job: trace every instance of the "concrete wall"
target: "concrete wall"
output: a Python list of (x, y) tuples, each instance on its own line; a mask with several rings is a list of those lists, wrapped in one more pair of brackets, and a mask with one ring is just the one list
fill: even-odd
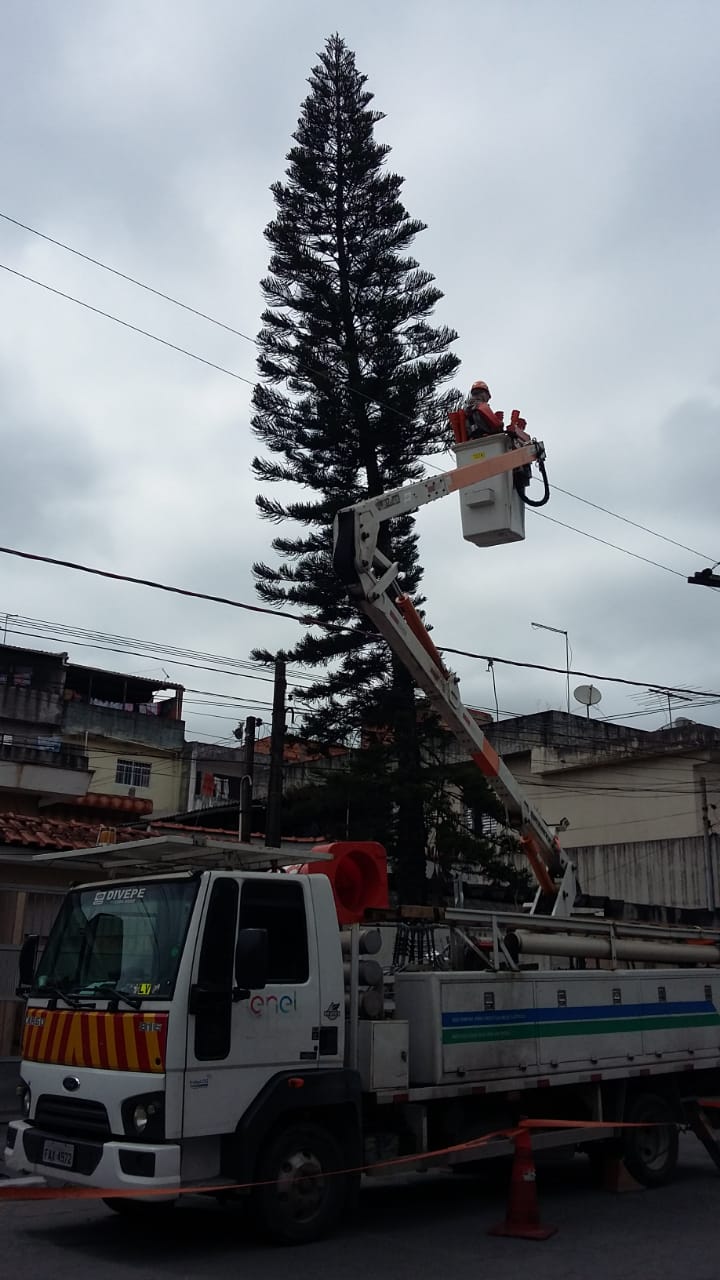
[(546, 749), (540, 749), (505, 761), (548, 823), (554, 826), (566, 817), (570, 824), (561, 837), (564, 846), (573, 847), (620, 842), (635, 842), (702, 835), (700, 777), (706, 778), (709, 802), (720, 807), (720, 778), (717, 765), (696, 756), (685, 755), (652, 757), (632, 763), (600, 764), (580, 769), (559, 768), (550, 758)]
[[(21, 792), (55, 797), (60, 795), (73, 796), (84, 795), (89, 789), (92, 775), (87, 769), (64, 768), (51, 764), (31, 763), (0, 759), (0, 793), (4, 791), (9, 797), (8, 808), (12, 809), (13, 793)], [(51, 753), (36, 753), (50, 759)], [(0, 794), (0, 803), (5, 803)]]
[[(581, 890), (591, 895), (611, 897), (641, 903), (691, 907), (707, 907), (704, 841), (701, 837), (596, 845), (575, 849), (574, 854), (577, 860)], [(712, 836), (710, 842), (710, 855), (715, 881), (715, 906), (720, 906), (720, 837)]]
[(64, 701), (58, 692), (28, 687), (0, 686), (0, 718), (5, 732), (28, 732), (28, 724), (40, 728), (44, 726), (55, 727), (60, 725)]
[(175, 813), (184, 808), (185, 798), (182, 789), (183, 772), (181, 758), (155, 753), (150, 749), (127, 748), (121, 743), (111, 743), (94, 744), (90, 742), (87, 749), (90, 767), (94, 772), (89, 792), (107, 795), (128, 796), (133, 788), (115, 781), (118, 759), (151, 764), (150, 783), (149, 787), (135, 787), (135, 793), (138, 798), (152, 800), (154, 817)]
[(62, 733), (70, 737), (83, 738), (86, 733), (90, 737), (109, 739), (113, 741), (145, 744), (156, 749), (169, 751), (182, 749), (184, 742), (184, 721), (147, 715), (98, 706), (80, 700), (66, 702)]
[[(240, 781), (246, 772), (244, 747), (227, 748), (217, 744), (209, 744), (193, 741), (186, 743), (184, 752), (182, 789), (180, 807), (189, 811), (211, 808), (237, 801), (240, 793)], [(232, 795), (219, 793), (217, 797), (196, 795), (196, 779), (198, 773), (211, 775), (218, 779), (235, 779)]]

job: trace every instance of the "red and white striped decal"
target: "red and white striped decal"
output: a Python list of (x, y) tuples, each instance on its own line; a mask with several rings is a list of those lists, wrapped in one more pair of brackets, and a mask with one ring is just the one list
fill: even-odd
[(24, 1060), (61, 1065), (154, 1073), (162, 1073), (165, 1067), (168, 1014), (164, 1012), (125, 1013), (27, 1008), (23, 1037), (22, 1054)]

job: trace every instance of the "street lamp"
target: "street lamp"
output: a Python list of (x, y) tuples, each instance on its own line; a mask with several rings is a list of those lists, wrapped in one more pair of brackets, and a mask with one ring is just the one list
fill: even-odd
[(564, 636), (565, 640), (566, 670), (567, 713), (570, 714), (570, 667), (569, 644), (568, 633), (566, 630), (531, 621), (531, 627), (537, 629), (541, 629)]

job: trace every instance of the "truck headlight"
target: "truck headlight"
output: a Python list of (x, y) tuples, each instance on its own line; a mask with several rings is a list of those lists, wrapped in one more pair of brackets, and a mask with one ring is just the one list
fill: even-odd
[(121, 1104), (123, 1131), (128, 1138), (147, 1142), (163, 1141), (165, 1124), (164, 1114), (165, 1104), (164, 1095), (161, 1091), (136, 1095), (126, 1099)]
[(137, 1133), (143, 1133), (147, 1127), (149, 1121), (148, 1110), (143, 1104), (139, 1104), (133, 1109), (132, 1119), (133, 1127)]
[(29, 1085), (23, 1083), (17, 1091), (20, 1096), (20, 1101), (21, 1111), (24, 1118), (29, 1118), (31, 1110), (32, 1100), (31, 1090)]

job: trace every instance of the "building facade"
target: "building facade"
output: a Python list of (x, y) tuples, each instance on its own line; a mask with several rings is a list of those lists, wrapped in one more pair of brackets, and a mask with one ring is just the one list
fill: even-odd
[(487, 728), (486, 734), (549, 825), (562, 827), (561, 843), (568, 848), (703, 836), (711, 813), (720, 814), (720, 730), (693, 722), (653, 732), (553, 711), (499, 721)]
[(41, 652), (4, 645), (0, 647), (0, 809), (15, 809), (21, 812), (34, 812), (43, 803), (61, 803), (86, 794), (93, 780), (93, 773), (83, 744), (65, 742), (63, 738), (64, 696), (67, 654)]
[(70, 663), (66, 653), (43, 652), (0, 645), (0, 811), (26, 813), (48, 810), (65, 815), (80, 809), (142, 815), (172, 813), (181, 807), (182, 761), (184, 738), (181, 686)]

